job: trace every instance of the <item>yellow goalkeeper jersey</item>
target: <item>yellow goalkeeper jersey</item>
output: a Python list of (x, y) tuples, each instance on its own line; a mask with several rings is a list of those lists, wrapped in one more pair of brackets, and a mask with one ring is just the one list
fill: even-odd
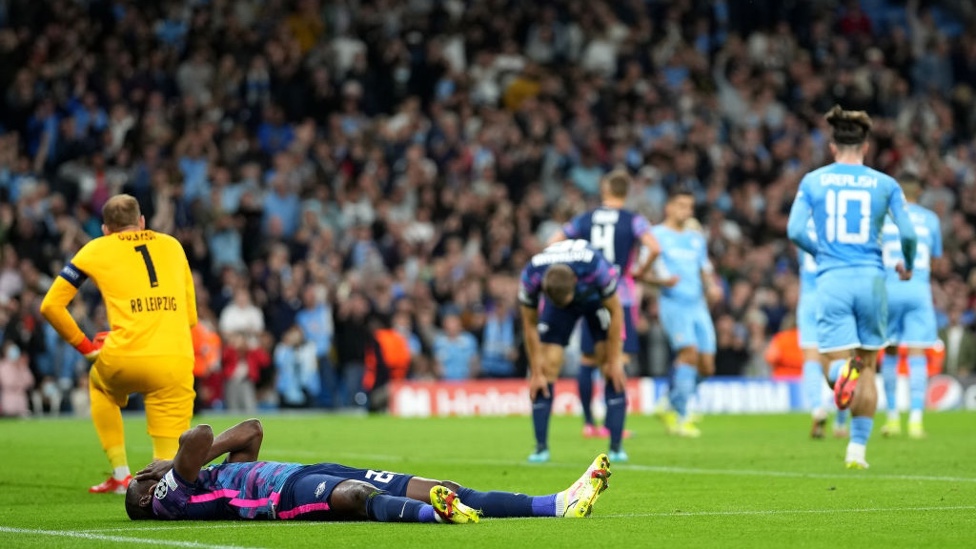
[(47, 309), (59, 312), (49, 319), (57, 331), (70, 343), (77, 345), (84, 337), (65, 308), (85, 280), (92, 279), (102, 294), (111, 330), (101, 351), (106, 356), (183, 356), (193, 358), (191, 327), (197, 323), (197, 315), (193, 279), (185, 253), (180, 243), (172, 236), (148, 230), (115, 233), (97, 238), (85, 245), (64, 268), (45, 298)]

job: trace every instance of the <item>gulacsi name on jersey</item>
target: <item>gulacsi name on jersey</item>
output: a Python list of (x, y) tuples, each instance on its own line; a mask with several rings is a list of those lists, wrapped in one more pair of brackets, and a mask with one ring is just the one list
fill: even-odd
[(130, 299), (131, 312), (134, 313), (148, 312), (177, 311), (177, 298), (170, 296), (154, 296), (150, 297)]
[(140, 231), (138, 232), (125, 232), (115, 233), (115, 236), (122, 241), (150, 241), (156, 239), (156, 235), (151, 231)]

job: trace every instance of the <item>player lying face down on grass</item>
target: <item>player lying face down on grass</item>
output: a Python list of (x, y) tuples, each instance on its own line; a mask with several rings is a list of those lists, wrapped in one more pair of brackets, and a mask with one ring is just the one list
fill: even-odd
[(584, 240), (565, 240), (550, 245), (532, 258), (522, 271), (518, 296), (530, 369), (529, 394), (533, 402), (533, 426), (536, 439), (536, 449), (528, 458), (531, 463), (549, 461), (548, 428), (552, 408), (554, 384), (563, 365), (565, 348), (579, 319), (587, 324), (595, 342), (594, 357), (606, 380), (606, 425), (610, 432), (610, 455), (617, 461), (626, 461), (626, 456), (621, 447), (626, 408), (623, 338), (624, 324), (622, 307), (617, 291), (618, 278), (616, 270), (601, 253)]
[[(544, 496), (532, 496), (503, 492), (480, 492), (455, 483), (372, 469), (358, 469), (334, 463), (303, 464), (257, 461), (264, 434), (258, 419), (249, 419), (215, 436), (210, 425), (199, 425), (181, 435), (179, 450), (173, 460), (157, 460), (137, 473), (126, 494), (125, 505), (129, 519), (194, 520), (370, 520), (382, 522), (432, 522), (455, 523), (478, 522), (480, 517), (587, 517), (602, 492), (608, 487), (609, 461), (606, 455), (598, 456), (579, 479), (564, 491)], [(227, 458), (219, 464), (205, 465), (225, 454)]]

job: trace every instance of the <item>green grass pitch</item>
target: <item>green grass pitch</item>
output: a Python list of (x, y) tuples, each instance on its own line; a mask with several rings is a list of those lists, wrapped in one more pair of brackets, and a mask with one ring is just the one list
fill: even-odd
[[(128, 522), (120, 496), (89, 495), (85, 488), (102, 480), (108, 469), (89, 421), (80, 419), (0, 421), (0, 549), (27, 547), (186, 547), (190, 548), (409, 547), (576, 547), (580, 548), (629, 547), (831, 547), (975, 547), (976, 539), (976, 416), (970, 413), (935, 413), (927, 415), (928, 440), (884, 439), (876, 430), (868, 451), (869, 471), (845, 471), (842, 462), (846, 440), (808, 440), (805, 415), (706, 417), (701, 440), (667, 438), (652, 417), (631, 417), (629, 423), (636, 436), (626, 443), (632, 463), (614, 466), (611, 483), (588, 520), (506, 519), (459, 526), (361, 523), (196, 523)], [(606, 443), (580, 438), (578, 418), (553, 418), (551, 447), (554, 463), (531, 466), (524, 461), (532, 445), (529, 418), (465, 418), (412, 420), (383, 417), (304, 415), (265, 417), (264, 460), (330, 461), (454, 480), (473, 487), (539, 494), (561, 490), (573, 482)], [(150, 447), (141, 417), (127, 418), (129, 457), (135, 469), (149, 459)], [(219, 431), (239, 418), (204, 416)]]

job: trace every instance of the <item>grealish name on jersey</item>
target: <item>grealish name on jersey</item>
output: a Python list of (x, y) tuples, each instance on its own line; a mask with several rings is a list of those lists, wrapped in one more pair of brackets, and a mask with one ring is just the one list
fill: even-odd
[(130, 300), (131, 313), (147, 312), (177, 311), (177, 299), (172, 296), (157, 296), (155, 297), (137, 298)]
[(820, 183), (824, 186), (835, 186), (865, 188), (876, 188), (878, 184), (877, 178), (867, 175), (862, 175), (856, 176), (850, 174), (828, 173), (820, 174)]

